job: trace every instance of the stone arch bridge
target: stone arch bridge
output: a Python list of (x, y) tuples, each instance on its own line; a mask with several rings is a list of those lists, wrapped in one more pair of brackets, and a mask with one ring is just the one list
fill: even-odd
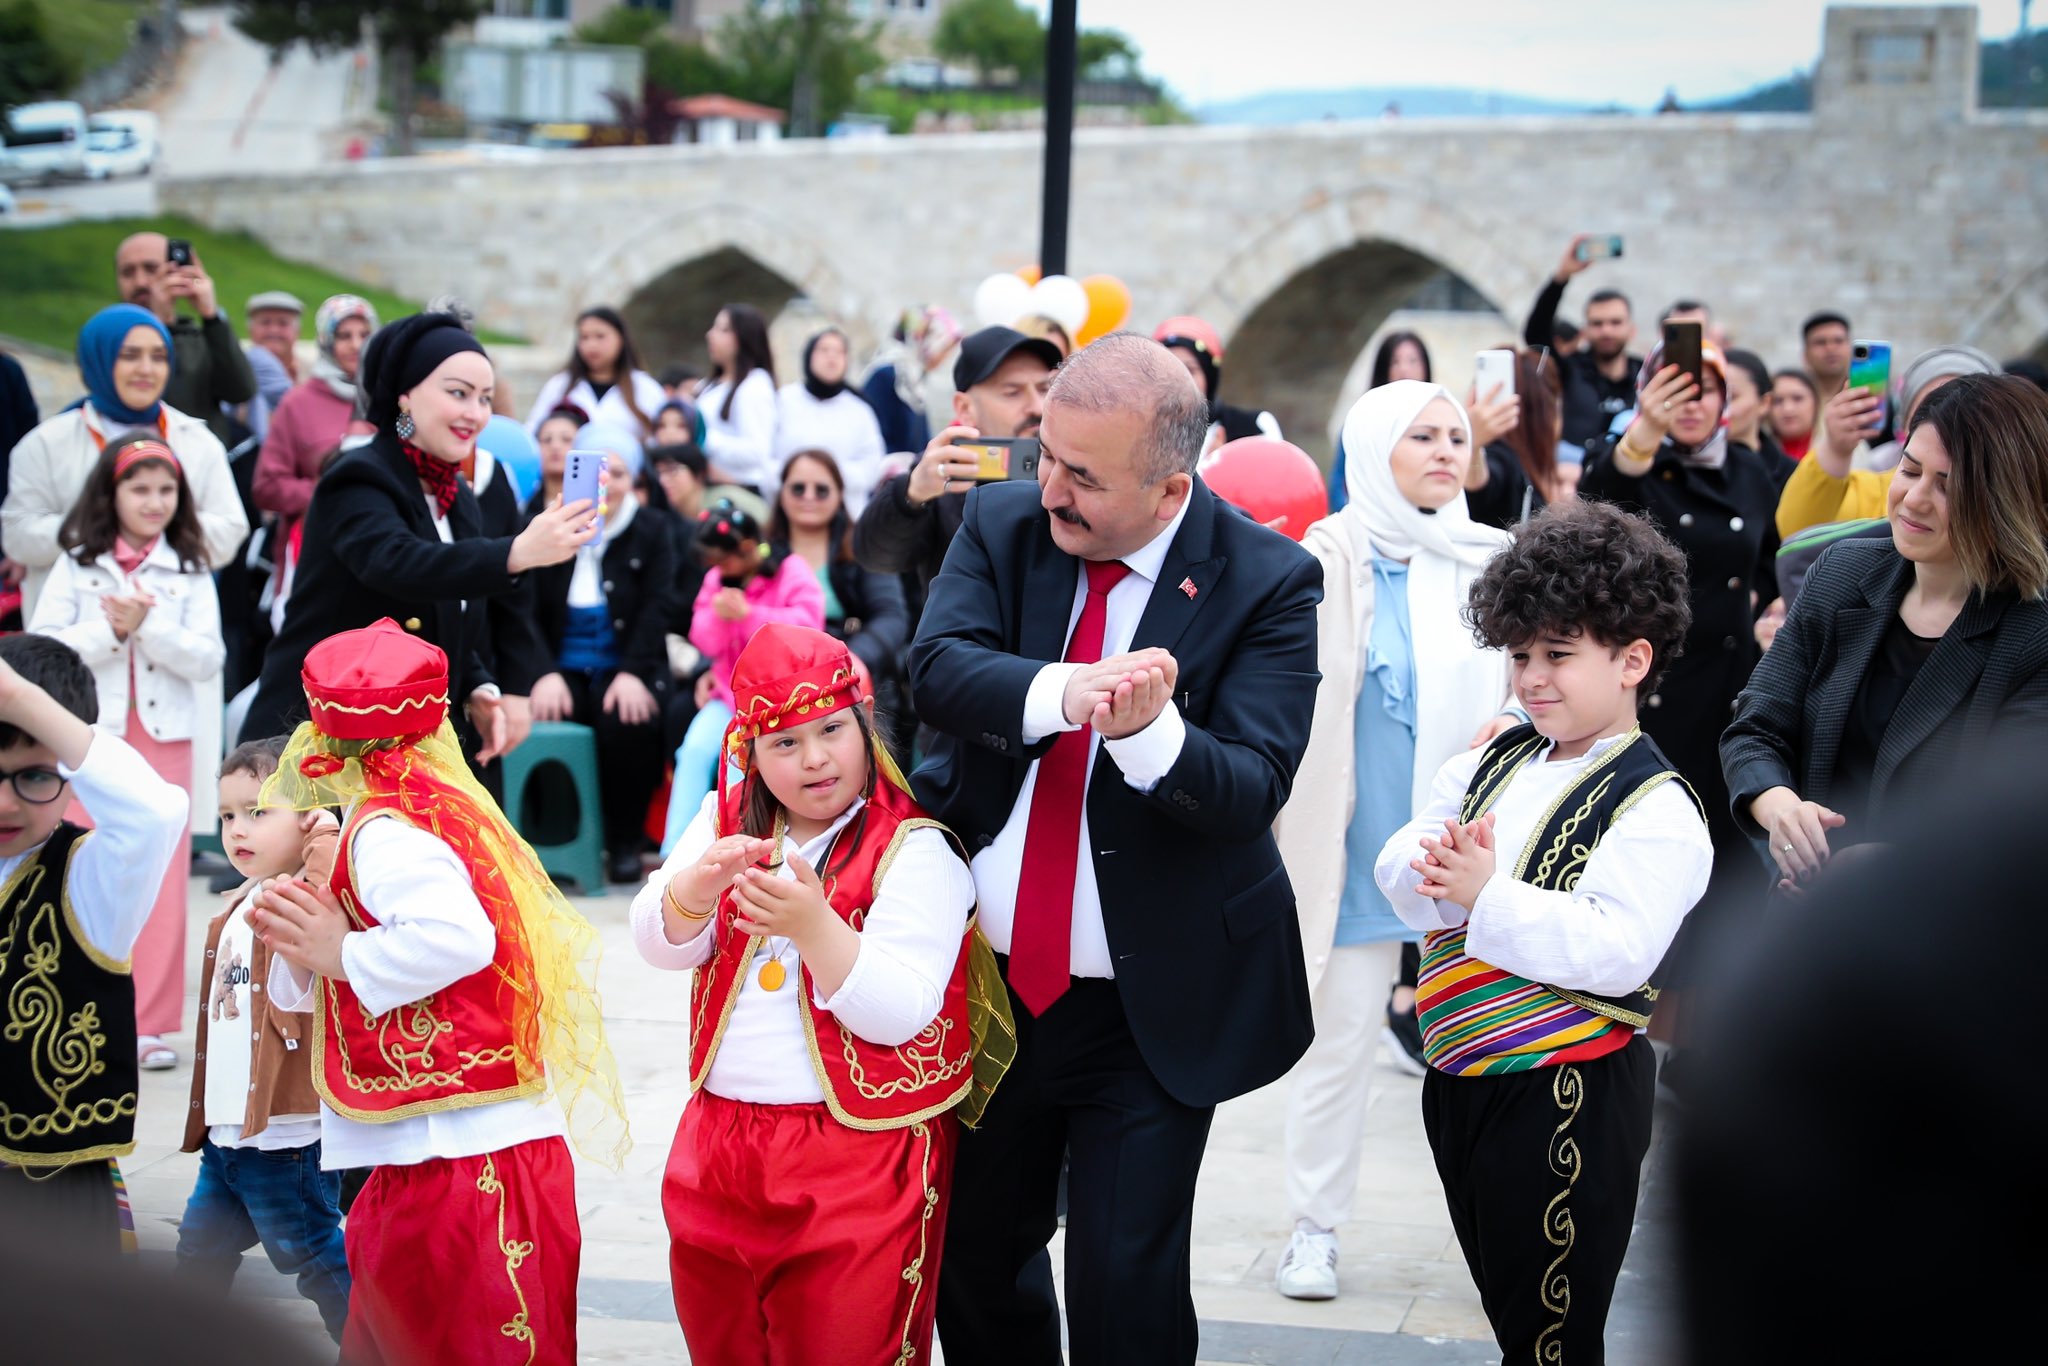
[[(1568, 313), (1598, 284), (1630, 292), (1646, 333), (1663, 305), (1682, 295), (1708, 299), (1731, 337), (1780, 363), (1796, 360), (1798, 320), (1823, 305), (1852, 315), (1858, 335), (1890, 338), (1906, 353), (1940, 340), (1967, 340), (2002, 356), (2048, 348), (2048, 115), (1978, 113), (1974, 10), (1950, 7), (1831, 10), (1812, 115), (1398, 120), (1275, 128), (1190, 128), (1083, 132), (1075, 145), (1071, 273), (1115, 273), (1132, 288), (1134, 328), (1183, 311), (1208, 317), (1227, 339), (1225, 395), (1272, 409), (1292, 434), (1317, 449), (1347, 370), (1384, 317), (1439, 271), (1455, 272), (1508, 318), (1519, 319), (1574, 231), (1620, 232), (1627, 254), (1574, 282)], [(623, 306), (651, 357), (701, 355), (701, 334), (720, 303), (743, 299), (775, 313), (800, 297), (853, 332), (858, 354), (911, 302), (947, 302), (962, 316), (978, 279), (1035, 260), (1041, 147), (1036, 134), (995, 134), (553, 153), (512, 161), (409, 161), (166, 182), (163, 205), (220, 228), (248, 229), (279, 250), (421, 298), (452, 289), (490, 324), (566, 350), (574, 313), (597, 302)]]

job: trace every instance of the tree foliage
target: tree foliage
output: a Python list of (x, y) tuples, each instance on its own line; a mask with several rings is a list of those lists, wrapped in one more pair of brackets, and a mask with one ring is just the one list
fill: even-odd
[(1046, 31), (1037, 13), (1015, 0), (957, 0), (945, 9), (933, 34), (933, 49), (940, 57), (973, 65), (985, 85), (1001, 72), (1013, 72), (1020, 83), (1034, 82), (1043, 75), (1046, 53)]
[(721, 24), (718, 48), (728, 80), (727, 94), (791, 112), (790, 134), (794, 136), (818, 136), (855, 102), (861, 80), (886, 64), (878, 46), (879, 27), (856, 20), (846, 0), (795, 0), (786, 6), (753, 5)]
[(79, 63), (49, 40), (40, 7), (31, 0), (13, 0), (0, 6), (0, 119), (13, 107), (69, 91), (80, 77)]
[(398, 148), (403, 152), (411, 149), (414, 106), (413, 76), (419, 65), (430, 60), (449, 31), (475, 21), (488, 7), (488, 0), (233, 0), (233, 16), (236, 27), (280, 56), (297, 42), (317, 52), (342, 51), (358, 44), (366, 24), (390, 71)]

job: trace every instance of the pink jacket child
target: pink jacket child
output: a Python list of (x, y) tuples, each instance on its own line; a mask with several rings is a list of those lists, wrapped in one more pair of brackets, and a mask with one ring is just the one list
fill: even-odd
[(817, 575), (802, 557), (786, 553), (761, 559), (759, 570), (746, 580), (743, 590), (747, 612), (734, 621), (720, 614), (718, 603), (725, 586), (725, 575), (718, 566), (708, 570), (696, 598), (689, 638), (709, 663), (713, 698), (730, 708), (734, 705), (730, 682), (740, 652), (760, 627), (772, 623), (823, 629), (825, 612), (824, 594)]

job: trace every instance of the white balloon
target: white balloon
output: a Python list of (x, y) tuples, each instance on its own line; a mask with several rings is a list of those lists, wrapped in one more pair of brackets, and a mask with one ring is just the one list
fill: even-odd
[(1018, 275), (1004, 272), (990, 275), (981, 282), (974, 294), (974, 314), (980, 326), (1012, 326), (1030, 310), (1031, 287)]
[(1085, 289), (1079, 281), (1064, 275), (1046, 276), (1029, 290), (1027, 313), (1041, 314), (1059, 323), (1071, 337), (1079, 332), (1086, 322), (1090, 311), (1090, 303)]

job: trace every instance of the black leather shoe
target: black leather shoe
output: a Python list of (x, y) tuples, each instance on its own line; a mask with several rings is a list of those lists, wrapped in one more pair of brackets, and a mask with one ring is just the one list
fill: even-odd
[(641, 882), (645, 876), (641, 855), (635, 852), (628, 854), (615, 854), (610, 856), (608, 862), (608, 874), (610, 882), (614, 884), (628, 884)]

